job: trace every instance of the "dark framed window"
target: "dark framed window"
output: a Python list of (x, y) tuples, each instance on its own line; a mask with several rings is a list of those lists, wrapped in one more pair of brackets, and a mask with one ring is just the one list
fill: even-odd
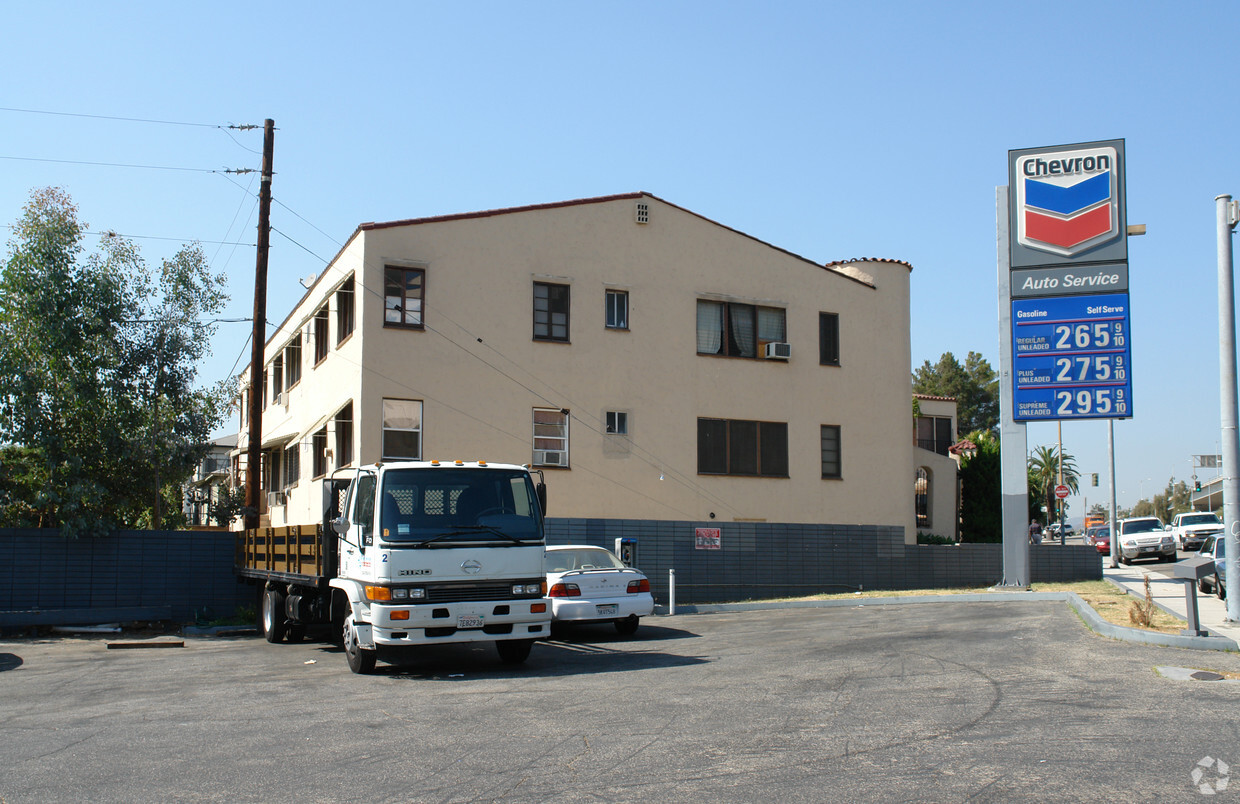
[(404, 459), (421, 460), (422, 410), (422, 402), (409, 400), (383, 399), (383, 459)]
[(535, 408), (532, 412), (533, 434), (533, 465), (540, 466), (569, 467), (569, 441), (568, 412), (564, 410)]
[(351, 401), (335, 416), (335, 459), (337, 468), (351, 465), (353, 461), (353, 407)]
[(605, 294), (605, 327), (612, 329), (628, 329), (628, 292), (608, 289)]
[(300, 478), (300, 444), (295, 442), (284, 450), (283, 460), (284, 488), (288, 488), (297, 485)]
[(732, 302), (697, 300), (697, 354), (704, 354), (754, 358), (764, 356), (766, 343), (786, 341), (786, 313), (785, 309)]
[(384, 295), (385, 307), (384, 326), (422, 329), (425, 288), (425, 273), (423, 269), (386, 266)]
[(821, 469), (823, 478), (838, 479), (842, 477), (841, 447), (841, 428), (837, 425), (821, 425)]
[(839, 333), (839, 315), (835, 313), (819, 312), (819, 337), (820, 365), (840, 365)]
[(283, 383), (284, 369), (284, 359), (283, 350), (277, 353), (273, 361), (270, 371), (271, 397), (274, 400), (284, 389)]
[(313, 465), (312, 478), (317, 478), (326, 475), (328, 470), (327, 451), (328, 436), (326, 426), (314, 433), (312, 440), (313, 456)]
[(299, 381), (301, 376), (302, 356), (302, 333), (300, 329), (285, 348), (284, 353), (284, 366), (287, 390), (293, 388)]
[(698, 474), (776, 477), (788, 477), (788, 432), (787, 423), (698, 418)]
[(533, 289), (533, 339), (568, 342), (569, 338), (570, 289), (569, 285), (535, 282)]
[(939, 417), (924, 415), (920, 415), (915, 420), (917, 446), (944, 456), (949, 455), (949, 448), (953, 442), (952, 431), (952, 421), (950, 417)]
[(328, 307), (325, 303), (321, 309), (316, 313), (313, 324), (314, 350), (314, 360), (315, 366), (326, 358), (330, 348), (329, 335), (329, 312)]
[(340, 287), (336, 292), (337, 344), (341, 343), (344, 339), (350, 335), (354, 329), (355, 318), (354, 307), (354, 279), (351, 275)]
[(623, 435), (628, 435), (627, 418), (627, 412), (623, 411), (605, 411), (605, 431), (608, 434)]

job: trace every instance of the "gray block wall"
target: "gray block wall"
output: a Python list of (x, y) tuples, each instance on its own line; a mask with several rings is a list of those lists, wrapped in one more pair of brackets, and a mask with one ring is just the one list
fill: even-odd
[[(637, 540), (637, 566), (648, 575), (657, 603), (669, 602), (669, 569), (675, 569), (677, 603), (712, 603), (880, 589), (891, 590), (955, 587), (990, 587), (1002, 577), (1002, 544), (965, 544), (952, 546), (904, 545), (902, 528), (884, 526), (584, 519), (547, 519), (548, 544), (589, 544), (613, 549), (618, 537)], [(1031, 545), (1031, 578), (1037, 583), (1102, 579), (1102, 560), (1092, 547), (1081, 545)], [(719, 549), (698, 549), (696, 535), (698, 527), (720, 530)]]

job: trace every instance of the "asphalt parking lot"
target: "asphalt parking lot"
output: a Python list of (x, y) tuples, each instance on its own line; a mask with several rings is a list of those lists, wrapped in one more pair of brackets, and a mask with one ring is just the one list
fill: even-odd
[[(1095, 636), (1063, 603), (1011, 602), (784, 610), (650, 618), (634, 638), (620, 638), (608, 627), (577, 630), (536, 646), (527, 665), (515, 670), (498, 662), (492, 645), (445, 648), (406, 668), (383, 665), (375, 676), (352, 676), (341, 654), (323, 644), (271, 645), (255, 637), (186, 639), (184, 648), (108, 651), (102, 639), (9, 640), (0, 642), (0, 801), (494, 801), (1200, 801), (1199, 784), (1220, 785), (1219, 761), (1240, 763), (1240, 682), (1176, 680), (1155, 672), (1161, 666), (1240, 671), (1240, 656), (1132, 644)], [(1240, 781), (1210, 800), (1240, 798)]]

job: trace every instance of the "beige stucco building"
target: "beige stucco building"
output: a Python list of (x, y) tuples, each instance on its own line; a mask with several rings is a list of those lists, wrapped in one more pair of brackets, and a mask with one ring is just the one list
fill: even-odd
[(916, 531), (948, 538), (954, 541), (959, 538), (959, 457), (952, 452), (952, 448), (957, 442), (957, 404), (955, 398), (918, 394), (914, 394), (919, 412), (914, 420), (915, 502)]
[[(457, 459), (530, 464), (545, 471), (551, 518), (859, 524), (903, 527), (907, 542), (915, 541), (916, 523), (910, 477), (915, 447), (910, 438), (910, 265), (897, 259), (815, 263), (648, 194), (636, 193), (510, 209), (361, 225), (267, 342), (263, 426), (265, 513), (272, 525), (319, 521), (322, 478), (341, 468), (388, 458)], [(243, 418), (237, 456), (243, 471), (248, 436)]]

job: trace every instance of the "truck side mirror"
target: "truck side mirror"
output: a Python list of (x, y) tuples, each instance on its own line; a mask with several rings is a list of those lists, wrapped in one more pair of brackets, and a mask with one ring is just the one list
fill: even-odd
[(332, 529), (339, 535), (345, 535), (349, 528), (349, 522), (342, 516), (331, 521)]
[(536, 494), (543, 514), (545, 517), (547, 509), (547, 488), (545, 483), (541, 482), (536, 485)]

